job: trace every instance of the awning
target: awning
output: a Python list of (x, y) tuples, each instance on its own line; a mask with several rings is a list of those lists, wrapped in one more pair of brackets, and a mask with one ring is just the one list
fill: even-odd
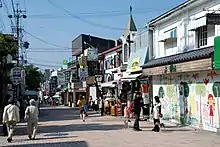
[(121, 81), (132, 81), (137, 80), (135, 79), (142, 75), (142, 73), (138, 73), (140, 74), (131, 74), (121, 78)]
[(204, 26), (208, 25), (207, 24), (207, 18), (208, 17), (204, 16), (198, 19), (194, 20), (193, 20), (189, 23), (188, 30), (190, 31), (194, 31), (198, 28)]
[(175, 27), (174, 29), (167, 31), (160, 35), (159, 41), (162, 42), (168, 39), (176, 39), (177, 37), (177, 31)]
[(116, 85), (114, 84), (118, 82), (115, 81), (110, 81), (108, 82), (102, 83), (99, 85), (103, 88), (104, 87), (115, 87)]

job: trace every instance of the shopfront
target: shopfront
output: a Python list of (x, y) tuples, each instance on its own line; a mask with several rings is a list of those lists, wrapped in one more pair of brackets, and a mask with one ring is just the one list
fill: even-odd
[[(150, 74), (152, 77), (153, 87), (153, 96), (159, 96), (161, 100), (162, 106), (163, 119), (169, 120), (173, 122), (180, 123), (184, 125), (190, 125), (194, 127), (216, 132), (218, 125), (219, 119), (219, 115), (218, 113), (219, 107), (212, 104), (218, 102), (219, 93), (219, 89), (220, 71), (213, 69), (213, 61), (212, 57), (213, 51), (213, 47), (208, 48), (200, 49), (189, 52), (184, 53), (157, 59), (153, 60), (149, 62), (143, 66), (143, 75), (149, 76)], [(210, 112), (210, 107), (214, 108)]]

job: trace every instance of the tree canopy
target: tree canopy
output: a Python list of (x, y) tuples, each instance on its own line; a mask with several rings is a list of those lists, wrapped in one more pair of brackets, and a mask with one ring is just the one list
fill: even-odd
[(0, 32), (0, 57), (3, 57), (8, 55), (8, 54), (12, 55), (16, 54), (16, 53), (18, 49), (18, 47), (17, 40), (11, 35), (1, 34)]
[(29, 66), (25, 66), (24, 68), (26, 75), (26, 79), (25, 77), (27, 89), (30, 90), (35, 90), (41, 87), (40, 86), (40, 85), (43, 81), (43, 75), (41, 71), (40, 72), (38, 68), (33, 66), (34, 65), (27, 65)]

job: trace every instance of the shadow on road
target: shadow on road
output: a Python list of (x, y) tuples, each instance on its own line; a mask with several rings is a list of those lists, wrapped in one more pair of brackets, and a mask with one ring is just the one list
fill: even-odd
[[(79, 112), (77, 108), (60, 107), (59, 108), (57, 107), (51, 107), (47, 108), (41, 109), (41, 112), (39, 120), (40, 122), (53, 121), (61, 121), (70, 120), (79, 119)], [(94, 114), (98, 114), (94, 112), (88, 112), (89, 116), (93, 115), (92, 116), (94, 117)]]
[(45, 147), (43, 146), (48, 147), (89, 147), (88, 143), (85, 141), (75, 141), (73, 142), (63, 142), (49, 143), (35, 144), (19, 145), (10, 145), (13, 147)]
[[(64, 133), (78, 131), (105, 131), (116, 130), (120, 130), (124, 128), (124, 125), (105, 125), (97, 123), (89, 124), (83, 123), (81, 124), (77, 124), (65, 125), (61, 125), (43, 126), (39, 126), (38, 131), (38, 133), (55, 133), (59, 132), (60, 133)], [(23, 135), (27, 134), (26, 132), (26, 128), (22, 127), (18, 127), (15, 131), (15, 135)]]

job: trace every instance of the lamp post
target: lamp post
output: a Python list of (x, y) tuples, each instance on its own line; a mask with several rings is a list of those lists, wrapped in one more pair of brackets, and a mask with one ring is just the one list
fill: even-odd
[(217, 134), (220, 135), (220, 110), (219, 103), (220, 105), (219, 94), (219, 89), (220, 87), (218, 86), (213, 87), (216, 89), (217, 95), (217, 103), (218, 117), (218, 121)]
[(200, 122), (199, 126), (200, 130), (203, 130), (203, 126), (202, 115), (202, 94), (203, 90), (201, 88), (200, 90)]

